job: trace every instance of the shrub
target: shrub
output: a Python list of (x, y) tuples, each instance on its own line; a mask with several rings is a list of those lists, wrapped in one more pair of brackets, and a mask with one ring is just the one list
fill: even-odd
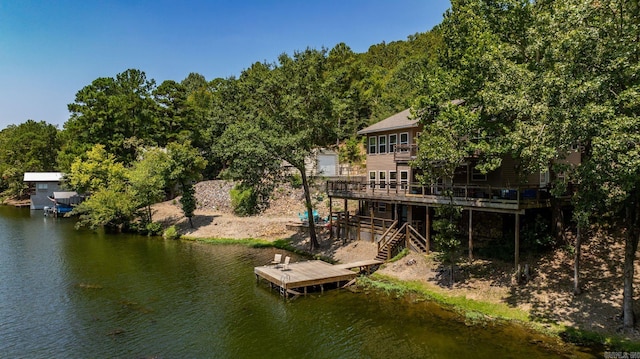
[(237, 184), (230, 192), (230, 194), (233, 210), (236, 215), (243, 216), (247, 216), (255, 214), (258, 210), (257, 203), (257, 196), (253, 188), (242, 184)]
[(179, 234), (177, 229), (175, 225), (173, 225), (169, 227), (164, 231), (163, 236), (166, 239), (176, 239), (180, 238), (180, 234)]
[(303, 182), (302, 184), (302, 179), (301, 175), (296, 173), (297, 174), (294, 174), (290, 175), (289, 180), (292, 187), (297, 189), (302, 188)]
[(157, 236), (161, 234), (162, 232), (162, 224), (157, 222), (151, 222), (146, 225), (146, 234), (149, 236)]

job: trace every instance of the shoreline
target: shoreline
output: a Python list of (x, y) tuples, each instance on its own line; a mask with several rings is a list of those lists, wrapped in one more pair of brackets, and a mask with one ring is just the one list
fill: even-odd
[[(443, 309), (452, 311), (459, 320), (470, 326), (475, 325), (500, 324), (515, 325), (534, 334), (543, 335), (552, 341), (545, 345), (553, 345), (555, 350), (561, 352), (561, 343), (568, 343), (580, 347), (590, 348), (601, 353), (607, 350), (614, 350), (630, 352), (640, 352), (640, 342), (630, 340), (616, 335), (610, 336), (578, 328), (552, 323), (541, 323), (530, 318), (530, 313), (518, 308), (513, 308), (503, 304), (468, 298), (438, 287), (434, 287), (420, 281), (409, 281), (398, 278), (391, 275), (374, 272), (369, 276), (361, 276), (357, 278), (356, 287), (363, 291), (373, 290), (380, 294), (393, 295), (399, 298), (416, 301), (429, 301), (439, 306)], [(331, 257), (324, 257), (300, 248), (293, 244), (294, 239), (289, 238), (274, 240), (255, 238), (203, 238), (187, 236), (179, 238), (183, 240), (215, 245), (243, 245), (255, 248), (276, 248), (288, 251), (310, 258), (319, 259), (334, 263), (342, 262)], [(391, 264), (387, 262), (383, 266)]]
[[(385, 263), (375, 274), (394, 278), (403, 283), (417, 283), (436, 295), (454, 298), (458, 297), (511, 311), (516, 309), (526, 314), (524, 322), (538, 323), (542, 330), (552, 330), (558, 335), (562, 334), (572, 342), (602, 343), (608, 346), (640, 350), (640, 332), (621, 333), (622, 271), (620, 263), (624, 250), (618, 234), (612, 235), (605, 229), (592, 229), (591, 237), (583, 241), (581, 269), (582, 295), (573, 296), (573, 252), (560, 248), (541, 254), (521, 253), (521, 263), (529, 263), (531, 275), (527, 283), (515, 284), (511, 259), (507, 262), (477, 258), (472, 263), (466, 262), (460, 263), (455, 272), (455, 283), (450, 283), (435, 256), (410, 253), (404, 259)], [(269, 207), (259, 216), (239, 217), (232, 214), (228, 190), (229, 184), (223, 181), (204, 181), (196, 185), (197, 208), (193, 220), (194, 227), (189, 227), (176, 199), (153, 205), (153, 219), (165, 227), (174, 226), (184, 239), (226, 238), (233, 243), (244, 238), (254, 238), (279, 248), (291, 250), (317, 258), (344, 263), (375, 258), (377, 246), (369, 241), (329, 241), (326, 229), (319, 228), (320, 248), (309, 254), (309, 236), (295, 230), (291, 223), (299, 222), (297, 214), (304, 210), (302, 191), (285, 186), (276, 191)], [(323, 217), (329, 211), (325, 200), (314, 205)], [(636, 289), (635, 313), (640, 313), (640, 300)], [(640, 275), (635, 275), (634, 288), (640, 288)], [(636, 273), (640, 273), (640, 264), (636, 260)], [(320, 197), (323, 193), (316, 191), (312, 197)]]

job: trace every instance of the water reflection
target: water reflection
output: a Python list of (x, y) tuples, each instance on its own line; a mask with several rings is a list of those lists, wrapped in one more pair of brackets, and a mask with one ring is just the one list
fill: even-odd
[(456, 316), (429, 303), (416, 303), (371, 293), (352, 293), (343, 289), (286, 302), (265, 285), (256, 285), (252, 267), (269, 263), (275, 250), (213, 245), (73, 230), (73, 221), (66, 219), (43, 219), (39, 213), (0, 207), (0, 357), (18, 357), (41, 358), (62, 357), (265, 358), (303, 357), (308, 358), (509, 358), (589, 357), (576, 352), (558, 353), (544, 349), (533, 335), (507, 326), (469, 327), (455, 320)]

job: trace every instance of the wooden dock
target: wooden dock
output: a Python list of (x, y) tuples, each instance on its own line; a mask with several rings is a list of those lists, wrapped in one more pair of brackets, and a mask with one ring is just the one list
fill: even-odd
[(366, 269), (368, 273), (372, 265), (382, 264), (382, 262), (377, 260), (356, 262), (347, 264), (337, 265), (332, 265), (323, 261), (317, 260), (306, 261), (291, 263), (286, 267), (270, 265), (255, 267), (254, 272), (258, 281), (262, 278), (266, 279), (271, 285), (279, 288), (282, 295), (286, 297), (290, 295), (296, 296), (306, 294), (308, 287), (319, 286), (321, 290), (324, 290), (324, 284), (335, 283), (338, 285), (342, 282), (347, 282), (356, 278), (359, 274), (349, 269), (354, 268)]
[(343, 264), (339, 264), (335, 265), (335, 267), (347, 269), (359, 268), (359, 272), (370, 274), (371, 268), (373, 266), (375, 266), (383, 264), (384, 262), (380, 260), (372, 259), (374, 260), (365, 260), (359, 261)]

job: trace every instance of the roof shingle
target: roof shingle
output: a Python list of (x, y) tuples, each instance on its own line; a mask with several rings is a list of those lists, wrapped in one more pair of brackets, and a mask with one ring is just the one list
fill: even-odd
[(360, 135), (367, 134), (377, 132), (387, 131), (399, 129), (406, 129), (411, 128), (418, 127), (418, 119), (411, 119), (411, 112), (409, 108), (403, 111), (393, 115), (379, 122), (365, 128), (357, 132)]

